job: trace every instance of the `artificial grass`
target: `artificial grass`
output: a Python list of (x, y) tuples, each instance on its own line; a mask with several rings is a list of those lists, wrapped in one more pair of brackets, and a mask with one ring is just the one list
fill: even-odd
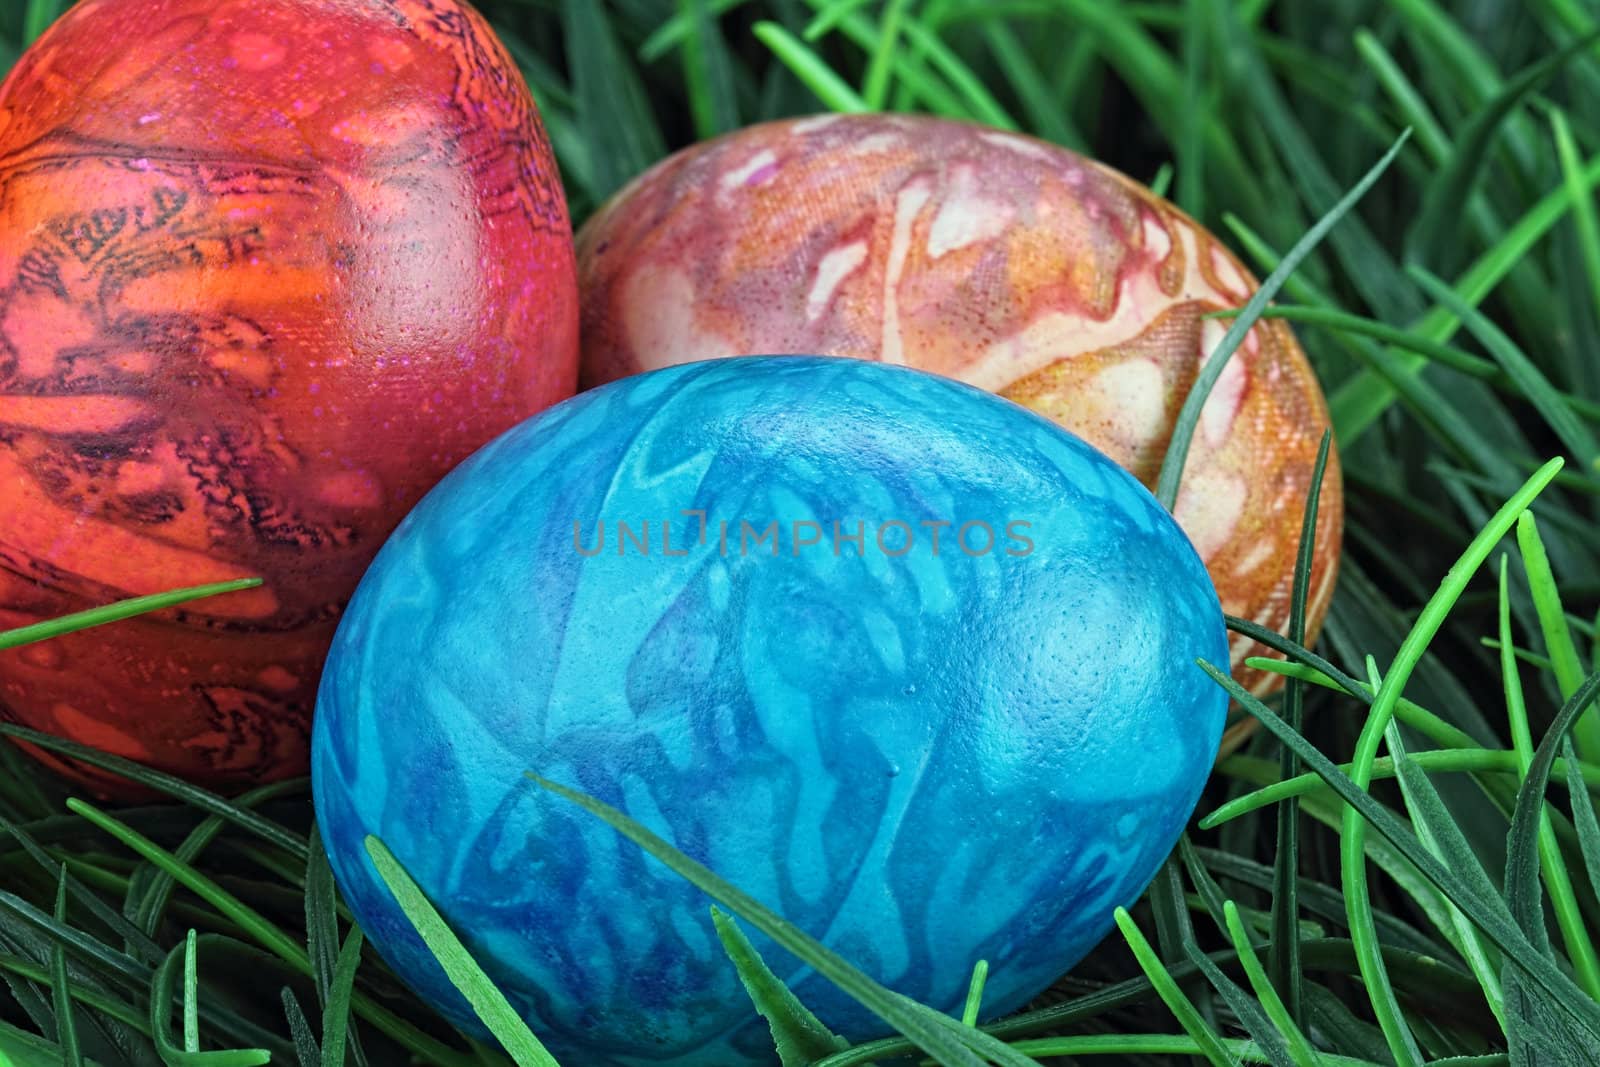
[[(1600, 829), (1590, 791), (1600, 787), (1600, 718), (1583, 706), (1596, 688), (1600, 383), (1600, 118), (1586, 104), (1600, 92), (1597, 16), (1575, 0), (1511, 4), (1425, 0), (1177, 0), (1168, 4), (1093, 0), (487, 0), (481, 5), (525, 70), (556, 148), (576, 221), (668, 149), (758, 120), (831, 108), (921, 110), (1037, 133), (1160, 186), (1268, 275), (1409, 128), (1389, 170), (1287, 275), (1271, 313), (1292, 320), (1327, 390), (1346, 480), (1347, 528), (1342, 574), (1318, 655), (1234, 621), (1300, 663), (1275, 709), (1235, 696), (1268, 726), (1218, 769), (1180, 851), (1114, 935), (1034, 1010), (983, 1029), (882, 1002), (939, 1062), (1372, 1064), (1600, 1063)], [(256, 1062), (506, 1064), (507, 1056), (471, 1046), (406, 993), (348, 924), (315, 836), (304, 781), (265, 787), (230, 801), (156, 775), (139, 776), (167, 801), (102, 812), (6, 745), (0, 764), (0, 1063), (215, 1067)], [(801, 1064), (887, 1063), (910, 1047), (901, 1039), (836, 1052), (746, 957), (745, 980)], [(0, 64), (7, 64), (66, 4), (32, 0), (0, 9)], [(768, 920), (708, 882), (728, 910), (757, 925)]]

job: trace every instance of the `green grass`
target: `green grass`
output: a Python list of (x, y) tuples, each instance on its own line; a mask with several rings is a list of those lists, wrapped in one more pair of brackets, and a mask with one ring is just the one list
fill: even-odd
[[(1269, 707), (1235, 694), (1267, 727), (1220, 767), (1178, 852), (1111, 938), (1027, 1012), (975, 1029), (985, 967), (963, 1019), (944, 1019), (881, 989), (817, 943), (612, 812), (572, 795), (702, 885), (723, 910), (717, 929), (788, 1067), (888, 1063), (915, 1050), (942, 1063), (1592, 1064), (1600, 1061), (1600, 820), (1600, 712), (1586, 709), (1600, 664), (1600, 354), (1600, 112), (1600, 13), (1575, 0), (1506, 4), (1428, 0), (870, 0), (487, 0), (482, 6), (525, 70), (555, 145), (576, 220), (670, 149), (754, 121), (830, 108), (920, 110), (1033, 132), (1161, 185), (1267, 276), (1287, 262), (1271, 313), (1293, 322), (1329, 394), (1348, 497), (1343, 574), (1319, 650), (1233, 622), (1290, 654), (1291, 687)], [(5, 726), (0, 729), (134, 775), (164, 799), (119, 809), (87, 804), (8, 745), (0, 757), (0, 1064), (118, 1067), (425, 1063), (504, 1067), (509, 1057), (474, 1045), (409, 996), (348, 921), (315, 834), (303, 779), (227, 798)], [(892, 1022), (904, 1036), (846, 1049), (772, 978), (740, 929), (761, 928)], [(384, 876), (521, 1064), (548, 1062), (396, 863)], [(54, 0), (0, 4), (0, 68), (67, 6)], [(1393, 159), (1359, 200), (1340, 203), (1395, 145)], [(49, 633), (0, 636), (3, 649)], [(1179, 447), (1164, 488), (1182, 473)]]

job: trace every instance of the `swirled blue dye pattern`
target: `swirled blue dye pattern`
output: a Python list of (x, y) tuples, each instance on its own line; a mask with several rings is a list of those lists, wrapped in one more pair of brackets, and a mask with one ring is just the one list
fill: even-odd
[[(714, 361), (655, 371), (579, 395), (501, 436), (448, 476), (403, 523), (367, 573), (339, 629), (321, 687), (314, 734), (314, 787), (320, 823), (338, 881), (366, 932), (399, 973), (457, 1024), (482, 1032), (371, 869), (362, 838), (374, 832), (390, 846), (533, 1028), (572, 1067), (660, 1064), (731, 1067), (775, 1062), (771, 1041), (716, 941), (705, 896), (588, 814), (526, 780), (530, 769), (621, 808), (897, 990), (946, 1011), (960, 1005), (974, 960), (991, 960), (985, 1014), (1015, 1010), (1077, 961), (1145, 887), (1190, 815), (1218, 744), (1227, 698), (1193, 663), (1228, 660), (1220, 607), (1207, 573), (1178, 526), (1134, 479), (1075, 437), (1011, 402), (937, 376), (856, 360), (785, 357)], [(759, 935), (756, 946), (822, 1019), (853, 1038), (883, 1033), (884, 1025)]]

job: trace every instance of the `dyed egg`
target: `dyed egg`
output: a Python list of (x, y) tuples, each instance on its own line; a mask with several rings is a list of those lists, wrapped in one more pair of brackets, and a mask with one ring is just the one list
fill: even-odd
[[(1229, 325), (1204, 313), (1243, 305), (1256, 287), (1249, 273), (1217, 240), (1170, 204), (1119, 173), (1045, 142), (962, 123), (917, 116), (849, 115), (761, 124), (680, 152), (641, 176), (600, 211), (578, 235), (584, 382), (591, 385), (684, 360), (750, 353), (820, 353), (911, 365), (989, 389), (1047, 415), (1153, 486), (1178, 413), (1199, 369)], [(1329, 422), (1325, 399), (1287, 324), (1269, 319), (1252, 328), (1208, 399), (1186, 466), (1175, 515), (1208, 565), (1226, 611), (1280, 631), (1287, 628), (1302, 517), (1321, 437)], [(1308, 610), (1308, 632), (1315, 636), (1333, 593), (1342, 523), (1342, 496), (1336, 459), (1325, 478)], [(1269, 651), (1236, 637), (1231, 661), (1242, 683), (1262, 694), (1276, 687), (1278, 676), (1241, 668), (1244, 657)]]
[[(960, 1007), (975, 960), (990, 960), (987, 1013), (1011, 1011), (1044, 989), (1108, 931), (1115, 907), (1135, 900), (1172, 847), (1198, 797), (1218, 744), (1228, 698), (1194, 663), (1224, 661), (1227, 642), (1215, 591), (1190, 542), (1144, 487), (1094, 449), (1030, 411), (950, 379), (865, 361), (792, 357), (709, 361), (643, 374), (587, 392), (508, 432), (451, 473), (406, 519), (375, 560), (342, 621), (320, 689), (311, 760), (317, 815), (342, 892), (373, 943), (408, 982), (465, 1030), (481, 1030), (376, 876), (362, 846), (368, 833), (385, 840), (530, 1025), (568, 1064), (728, 1067), (775, 1062), (771, 1041), (714, 936), (706, 897), (587, 813), (539, 788), (524, 775), (533, 770), (620, 808), (897, 990), (943, 1010)], [(884, 1026), (772, 943), (755, 939), (768, 962), (827, 1023), (856, 1039)]]
[(488, 439), (574, 391), (577, 372), (575, 273), (568, 216), (547, 142), (522, 79), (483, 19), (457, 0), (90, 0), (75, 7), (28, 51), (0, 90), (0, 629), (143, 593), (260, 574), (266, 587), (0, 655), (0, 714), (216, 786), (253, 783), (305, 771), (317, 677), (341, 609), (383, 538), (438, 478)]

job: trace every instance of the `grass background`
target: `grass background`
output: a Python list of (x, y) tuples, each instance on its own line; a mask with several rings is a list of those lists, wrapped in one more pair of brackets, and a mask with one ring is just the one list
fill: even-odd
[[(1031, 1012), (993, 1028), (1011, 1052), (1057, 1062), (1488, 1063), (1600, 1063), (1599, 837), (1588, 789), (1600, 788), (1600, 720), (1579, 718), (1596, 662), (1600, 385), (1600, 112), (1600, 14), (1581, 0), (1178, 0), (1156, 3), (1097, 0), (487, 0), (481, 6), (525, 71), (556, 147), (576, 221), (668, 150), (752, 121), (831, 108), (929, 111), (1026, 131), (1092, 155), (1164, 190), (1266, 274), (1409, 127), (1393, 166), (1290, 276), (1272, 313), (1291, 317), (1331, 397), (1349, 510), (1341, 581), (1310, 683), (1258, 714), (1270, 724), (1216, 774), (1182, 850), (1116, 934)], [(305, 782), (264, 788), (232, 803), (148, 778), (175, 800), (104, 813), (82, 804), (7, 748), (0, 776), (0, 972), (0, 1063), (218, 1067), (255, 1062), (317, 1064), (506, 1063), (433, 1021), (349, 930), (313, 836)], [(61, 0), (13, 0), (0, 9), (0, 68), (60, 13)], [(1002, 1053), (927, 1023), (940, 1063)], [(882, 1047), (825, 1058), (830, 1067), (890, 1059)], [(1292, 787), (1253, 792), (1311, 767)], [(714, 884), (731, 911), (761, 920)], [(820, 1058), (800, 1040), (790, 1062)]]

